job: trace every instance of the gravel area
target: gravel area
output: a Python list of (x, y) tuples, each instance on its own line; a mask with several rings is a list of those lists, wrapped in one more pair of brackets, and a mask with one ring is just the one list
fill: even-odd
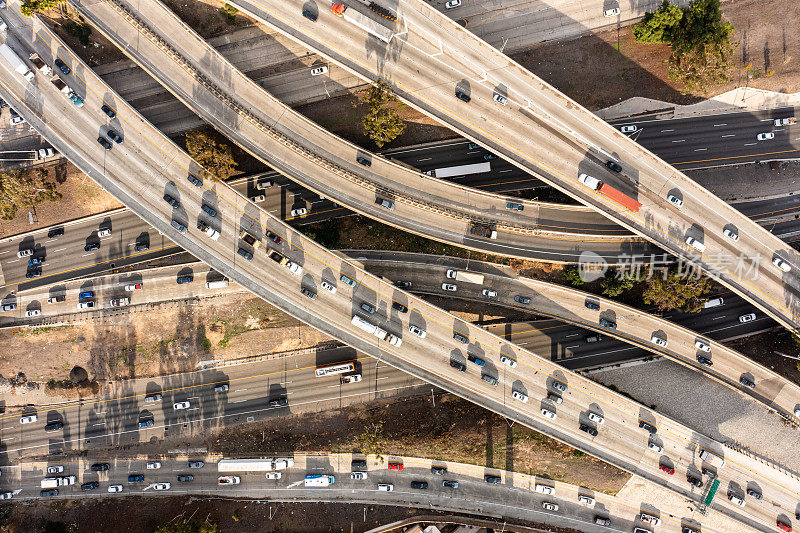
[(800, 457), (796, 452), (800, 447), (800, 432), (785, 426), (776, 414), (767, 412), (766, 408), (741, 396), (736, 392), (677, 363), (663, 359), (644, 364), (593, 373), (592, 378), (606, 385), (614, 385), (645, 405), (655, 405), (657, 411), (722, 442), (734, 442), (760, 455), (767, 457), (788, 469), (800, 472)]

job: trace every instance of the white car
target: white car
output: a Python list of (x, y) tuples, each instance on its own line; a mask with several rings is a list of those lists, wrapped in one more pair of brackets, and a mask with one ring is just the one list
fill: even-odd
[(64, 470), (64, 466), (60, 465), (54, 465), (52, 466), (48, 466), (46, 470), (47, 475), (48, 474), (53, 474), (62, 473)]
[(757, 135), (757, 140), (760, 141), (766, 140), (770, 140), (774, 138), (774, 133), (772, 132), (769, 132), (765, 133), (761, 133)]
[(542, 506), (545, 510), (554, 511), (558, 511), (559, 507), (557, 504), (548, 502), (544, 502), (543, 501)]
[(707, 302), (704, 304), (704, 308), (711, 308), (723, 305), (724, 301), (725, 300), (721, 297), (717, 297), (717, 298), (712, 299)]
[(34, 251), (33, 248), (27, 248), (25, 249), (19, 250), (16, 257), (20, 258), (33, 255)]
[(517, 361), (504, 355), (501, 355), (500, 358), (501, 363), (505, 364), (511, 368), (516, 368), (518, 363), (517, 362)]
[(485, 289), (483, 289), (482, 292), (483, 295), (488, 297), (493, 298), (497, 297), (497, 292), (493, 290)]
[(446, 9), (450, 9), (461, 6), (461, 0), (448, 0), (450, 1), (446, 2), (445, 7)]
[(755, 313), (750, 313), (743, 315), (739, 316), (739, 322), (741, 323), (745, 323), (753, 321), (757, 318)]
[(240, 484), (241, 480), (240, 476), (220, 476), (218, 479), (218, 485), (236, 485)]
[(592, 507), (595, 503), (595, 498), (591, 496), (583, 494), (579, 494), (578, 497), (578, 502), (586, 504)]
[(336, 293), (336, 286), (335, 286), (327, 281), (323, 280), (321, 282), (321, 287), (331, 293), (334, 294)]
[(523, 403), (527, 403), (528, 401), (528, 396), (525, 394), (521, 392), (514, 390), (512, 390), (512, 398), (522, 402)]
[(365, 472), (352, 472), (350, 478), (353, 480), (362, 480), (367, 479), (367, 473)]
[(390, 492), (394, 490), (394, 488), (393, 484), (378, 484), (377, 487), (378, 491), (383, 491)]
[(159, 491), (168, 490), (172, 487), (170, 483), (157, 483), (153, 485), (154, 490)]
[(142, 290), (142, 285), (141, 283), (137, 283), (135, 284), (131, 284), (125, 285), (124, 289), (127, 291), (131, 291)]
[(285, 266), (289, 269), (289, 271), (299, 276), (302, 275), (303, 271), (303, 267), (298, 264), (291, 261), (288, 261)]
[(634, 132), (638, 130), (638, 126), (634, 125), (625, 125), (620, 127), (620, 131), (623, 133), (630, 133)]
[(584, 173), (580, 173), (578, 178), (580, 182), (593, 190), (597, 190), (602, 182), (594, 177)]
[(615, 8), (608, 9), (604, 11), (604, 17), (612, 17), (620, 15), (621, 11), (619, 7), (615, 7)]
[(550, 495), (554, 495), (555, 494), (555, 490), (553, 486), (542, 484), (536, 483), (535, 486), (535, 491), (538, 493)]
[(161, 462), (157, 461), (152, 461), (154, 462), (147, 462), (146, 467), (146, 469), (154, 469), (152, 470), (160, 469), (162, 465)]
[(449, 291), (453, 292), (457, 291), (457, 286), (453, 284), (443, 283), (441, 286), (442, 290)]
[(26, 311), (26, 317), (32, 317), (39, 316), (41, 313), (42, 312), (38, 309), (32, 309)]
[(782, 126), (793, 125), (797, 123), (797, 119), (794, 117), (788, 117), (790, 118), (776, 119), (774, 121), (774, 125), (777, 126)]
[(33, 423), (38, 421), (38, 415), (34, 414), (30, 414), (32, 415), (26, 415), (21, 417), (19, 421), (20, 421), (20, 424), (26, 424)]
[(414, 334), (421, 338), (425, 338), (426, 336), (426, 331), (414, 325), (410, 325), (409, 327), (409, 331)]
[(668, 201), (674, 205), (678, 207), (682, 207), (684, 203), (683, 200), (671, 194), (670, 193), (667, 197)]
[(728, 499), (733, 503), (743, 507), (745, 506), (745, 500), (741, 498), (732, 493), (728, 493)]
[(702, 253), (706, 250), (706, 245), (698, 240), (691, 236), (689, 236), (685, 239), (686, 244), (698, 252)]
[(661, 520), (659, 517), (645, 513), (640, 514), (640, 520), (653, 526), (658, 526), (661, 524)]
[(283, 473), (279, 472), (269, 472), (265, 474), (265, 478), (269, 480), (276, 480), (281, 479)]
[(547, 409), (543, 408), (541, 410), (541, 414), (547, 418), (551, 419), (555, 419), (557, 415), (556, 414), (556, 413)]
[(87, 309), (94, 308), (95, 306), (95, 302), (93, 301), (87, 301), (83, 302), (79, 302), (76, 307), (79, 309)]
[(652, 334), (651, 341), (652, 342), (658, 346), (663, 347), (667, 347), (668, 343), (667, 340), (662, 338)]
[(724, 228), (723, 231), (724, 236), (728, 237), (730, 239), (735, 242), (739, 240), (739, 235), (733, 231), (727, 228)]
[(25, 122), (25, 120), (22, 116), (16, 115), (11, 117), (10, 122), (11, 125), (17, 125)]
[(604, 418), (602, 415), (592, 412), (591, 411), (588, 415), (589, 420), (590, 420), (598, 424), (603, 424), (604, 422)]
[(307, 208), (304, 207), (300, 208), (294, 209), (290, 212), (292, 217), (297, 217), (302, 216), (307, 214)]
[(711, 348), (709, 344), (699, 339), (694, 342), (696, 348), (702, 351), (706, 352), (710, 352)]
[(123, 491), (123, 486), (121, 485), (110, 485), (108, 488), (108, 492), (111, 493), (118, 493)]
[(649, 449), (658, 453), (662, 453), (663, 451), (663, 447), (653, 442), (648, 442), (648, 447)]
[(507, 97), (497, 93), (496, 92), (493, 96), (494, 101), (498, 102), (502, 105), (507, 105), (508, 101)]
[(311, 69), (311, 75), (314, 76), (326, 74), (328, 71), (328, 67), (326, 66), (320, 66)]
[(791, 270), (791, 266), (785, 261), (778, 257), (774, 257), (772, 261), (773, 265), (774, 265), (780, 269), (785, 272), (789, 272)]
[(0, 500), (8, 500), (12, 499), (13, 495), (13, 493), (11, 492), (0, 493)]
[(173, 404), (173, 409), (176, 410), (184, 410), (190, 407), (190, 402), (188, 401), (183, 401), (181, 402), (177, 402)]
[(42, 160), (55, 155), (55, 150), (51, 147), (47, 147), (49, 148), (42, 148), (38, 150), (38, 155), (40, 160)]
[(340, 381), (342, 384), (357, 383), (362, 381), (362, 375), (360, 374), (353, 374), (349, 375), (341, 376)]
[(100, 228), (97, 233), (98, 237), (104, 237), (111, 236), (112, 233), (110, 228)]

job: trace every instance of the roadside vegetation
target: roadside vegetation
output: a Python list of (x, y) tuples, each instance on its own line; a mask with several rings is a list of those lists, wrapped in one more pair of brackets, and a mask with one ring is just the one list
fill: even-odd
[(52, 9), (62, 3), (62, 0), (23, 0), (20, 8), (23, 15), (28, 16), (48, 10)]
[(710, 88), (730, 81), (734, 65), (733, 55), (739, 43), (731, 41), (735, 30), (730, 23), (723, 21), (719, 0), (695, 0), (684, 8), (665, 0), (656, 12), (645, 14), (644, 19), (633, 27), (633, 34), (636, 41), (642, 43), (667, 43), (672, 51), (669, 60), (669, 78), (682, 84), (684, 93), (704, 93)]
[(353, 107), (367, 107), (361, 121), (365, 132), (379, 149), (396, 138), (405, 131), (406, 125), (397, 112), (400, 104), (389, 86), (383, 79), (374, 84), (363, 94), (359, 96), (359, 101)]
[(203, 169), (203, 178), (212, 179), (226, 180), (235, 172), (237, 164), (234, 159), (233, 152), (230, 145), (217, 142), (209, 132), (202, 129), (190, 130), (186, 135), (186, 147), (189, 154)]
[(56, 189), (57, 183), (51, 180), (47, 172), (42, 169), (26, 170), (27, 171), (13, 170), (0, 172), (0, 220), (12, 220), (16, 217), (18, 210), (22, 208), (35, 209), (36, 205), (46, 201), (56, 201), (61, 199), (61, 195)]

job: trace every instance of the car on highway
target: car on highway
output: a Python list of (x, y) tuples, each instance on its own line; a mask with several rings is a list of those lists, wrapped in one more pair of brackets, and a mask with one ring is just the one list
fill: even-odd
[(657, 431), (657, 427), (652, 424), (641, 419), (639, 419), (639, 427), (646, 430), (647, 431), (652, 434), (655, 434)]
[(523, 211), (524, 209), (524, 205), (519, 203), (510, 201), (506, 201), (506, 209), (512, 210)]
[(20, 424), (26, 424), (33, 423), (38, 421), (38, 415), (34, 414), (22, 416), (19, 420)]
[(92, 242), (85, 245), (84, 249), (86, 252), (95, 251), (100, 249), (100, 243), (96, 242)]
[(502, 480), (501, 476), (492, 474), (484, 474), (484, 481), (491, 484), (500, 484)]
[(559, 507), (557, 504), (549, 502), (542, 502), (542, 505), (543, 509), (550, 511), (558, 511)]
[(122, 297), (122, 298), (111, 299), (110, 301), (110, 305), (114, 307), (119, 307), (124, 306), (129, 304), (130, 300), (126, 297)]
[(402, 471), (404, 466), (403, 463), (399, 462), (389, 462), (387, 465), (388, 470)]
[(146, 463), (146, 469), (155, 470), (159, 469), (163, 466), (162, 465), (160, 461), (152, 461)]
[(100, 237), (104, 237), (111, 236), (112, 232), (111, 228), (107, 226), (101, 226), (98, 230), (97, 234), (99, 238)]
[(674, 468), (671, 467), (665, 464), (661, 464), (660, 466), (659, 464), (659, 469), (669, 475), (673, 475), (674, 473)]
[(322, 280), (320, 284), (322, 288), (331, 293), (331, 294), (335, 294), (336, 292), (336, 286), (332, 284), (332, 283), (325, 280)]
[(177, 279), (177, 284), (185, 284), (190, 283), (194, 280), (192, 275), (185, 275), (183, 276), (178, 276)]
[(268, 230), (265, 230), (265, 236), (271, 240), (276, 244), (281, 244), (282, 240), (279, 236), (272, 232)]
[(173, 404), (173, 409), (176, 410), (184, 410), (190, 407), (190, 402), (188, 401), (180, 401), (182, 402), (177, 402)]
[(508, 104), (508, 98), (502, 94), (496, 93), (493, 96), (494, 101), (495, 101), (504, 106)]
[(567, 389), (567, 385), (564, 383), (558, 380), (554, 379), (552, 382), (552, 387), (560, 391), (565, 392)]
[(500, 362), (510, 367), (511, 368), (516, 368), (518, 364), (516, 360), (505, 355), (501, 355), (500, 358)]
[(345, 375), (340, 377), (340, 384), (346, 384), (357, 383), (362, 381), (362, 374), (351, 374), (349, 375)]
[(426, 331), (414, 325), (410, 325), (409, 327), (409, 331), (413, 334), (421, 338), (425, 338), (426, 336)]
[(620, 15), (621, 11), (619, 7), (615, 7), (604, 10), (604, 17), (608, 18), (618, 16)]
[(547, 399), (555, 404), (560, 404), (563, 402), (563, 398), (559, 395), (552, 392), (548, 392), (546, 397)]
[(765, 133), (761, 133), (757, 135), (757, 139), (758, 141), (769, 140), (773, 139), (775, 135), (773, 132), (767, 132)]
[(57, 228), (53, 228), (48, 231), (48, 238), (53, 239), (64, 235), (64, 228), (59, 227)]
[(204, 203), (201, 204), (201, 209), (207, 214), (211, 217), (216, 217), (217, 212), (215, 209), (208, 205)]
[(31, 309), (26, 311), (26, 317), (35, 317), (41, 315), (41, 311), (38, 309)]
[(651, 342), (661, 347), (667, 347), (668, 343), (666, 339), (660, 337), (654, 334), (651, 337)]
[(94, 295), (93, 291), (84, 291), (79, 293), (78, 298), (81, 299), (85, 299), (92, 298)]
[(109, 142), (105, 137), (101, 136), (100, 136), (97, 138), (97, 142), (106, 150), (111, 150), (112, 146), (111, 142)]
[(590, 188), (594, 190), (598, 189), (602, 182), (596, 178), (585, 173), (582, 173), (578, 175), (579, 182)]
[(725, 236), (735, 242), (739, 241), (739, 234), (735, 232), (730, 229), (724, 227), (723, 232), (724, 236)]
[(493, 298), (497, 297), (497, 291), (492, 290), (488, 289), (483, 289), (482, 291), (482, 295), (488, 297)]
[(307, 214), (307, 208), (303, 207), (299, 208), (293, 209), (290, 212), (290, 213), (292, 217), (296, 217), (303, 216)]
[(106, 133), (107, 136), (113, 141), (118, 144), (121, 144), (123, 141), (122, 137), (117, 132), (112, 129), (108, 129)]
[(138, 421), (137, 425), (139, 429), (151, 427), (154, 425), (154, 420), (151, 418), (147, 419)]
[(682, 199), (674, 195), (670, 194), (668, 194), (667, 198), (669, 202), (676, 206), (677, 207), (681, 207), (685, 204), (684, 203)]
[(95, 463), (90, 466), (90, 470), (96, 472), (102, 472), (107, 471), (111, 468), (109, 463)]
[(422, 490), (427, 490), (428, 488), (428, 482), (426, 481), (421, 481), (415, 480), (410, 483), (410, 487), (413, 489)]
[(43, 497), (49, 497), (58, 496), (59, 492), (58, 489), (52, 488), (54, 489), (45, 489), (40, 491), (40, 496)]
[(756, 384), (753, 380), (746, 376), (742, 376), (739, 378), (739, 382), (743, 385), (749, 388), (755, 388)]
[(155, 394), (147, 395), (145, 396), (144, 400), (146, 403), (150, 403), (154, 402), (159, 401), (162, 399), (162, 394), (158, 393), (153, 393)]
[(377, 484), (377, 490), (379, 491), (383, 491), (390, 492), (394, 490), (394, 488), (393, 484), (390, 484), (381, 483)]
[(747, 323), (755, 320), (756, 318), (756, 314), (754, 313), (747, 313), (749, 314), (740, 315), (738, 319), (740, 323)]
[(269, 472), (264, 476), (269, 480), (276, 480), (281, 479), (283, 473), (279, 472)]
[(101, 105), (101, 109), (108, 117), (112, 119), (116, 117), (116, 113), (111, 107), (106, 104)]
[(585, 494), (578, 494), (578, 502), (581, 503), (591, 506), (595, 505), (595, 498), (589, 495)]
[(368, 478), (366, 477), (368, 477), (366, 472), (352, 472), (350, 476), (350, 479), (355, 480), (363, 480)]
[(777, 527), (782, 530), (788, 533), (792, 533), (792, 527), (790, 524), (786, 523), (780, 519), (777, 519), (776, 524)]
[(43, 263), (45, 259), (45, 258), (40, 256), (38, 257), (31, 257), (28, 261), (28, 265), (30, 266), (34, 266), (39, 265)]
[(60, 70), (63, 74), (68, 75), (71, 73), (71, 69), (59, 58), (56, 58), (54, 61), (55, 66)]
[(459, 484), (458, 481), (454, 480), (443, 480), (442, 483), (442, 487), (456, 489), (454, 488), (458, 488)]
[(274, 399), (269, 401), (268, 405), (270, 408), (283, 407), (288, 406), (288, 400), (285, 396), (280, 398)]
[(757, 500), (762, 500), (763, 497), (761, 492), (757, 490), (748, 488), (746, 491), (747, 495), (752, 497)]
[(343, 274), (340, 277), (340, 281), (341, 281), (349, 286), (354, 287), (356, 287), (356, 281), (349, 277)]
[(579, 427), (580, 430), (585, 432), (589, 434), (594, 437), (598, 435), (597, 429), (591, 426), (583, 424), (580, 424)]
[(485, 361), (477, 356), (473, 354), (468, 354), (467, 359), (468, 361), (473, 363), (477, 365), (478, 367), (482, 367), (485, 366)]
[(692, 485), (698, 488), (702, 487), (703, 485), (702, 478), (687, 474), (687, 482)]
[(144, 475), (140, 474), (129, 474), (127, 480), (130, 483), (135, 483), (144, 482)]
[(471, 98), (467, 93), (457, 88), (455, 90), (455, 96), (459, 99), (467, 103), (471, 102)]
[(558, 416), (555, 412), (545, 408), (541, 408), (541, 414), (545, 417), (550, 419), (554, 419)]
[(706, 352), (710, 352), (711, 350), (710, 344), (701, 339), (697, 339), (694, 344), (697, 349)]
[(9, 304), (4, 304), (0, 307), (0, 311), (6, 312), (7, 311), (12, 311), (16, 309), (17, 307), (16, 303), (7, 303)]
[(785, 261), (778, 257), (774, 257), (772, 261), (773, 265), (774, 265), (780, 269), (785, 272), (789, 272), (791, 269), (791, 267), (789, 263)]
[(225, 383), (226, 384), (221, 384), (214, 387), (214, 392), (220, 393), (221, 392), (225, 392), (229, 391), (229, 384)]
[(265, 201), (266, 197), (264, 193), (258, 193), (250, 196), (248, 196), (249, 200), (256, 203)]
[(188, 468), (203, 468), (205, 465), (204, 461), (198, 460), (194, 460), (192, 461), (188, 461), (187, 464)]
[(604, 422), (604, 417), (598, 413), (590, 412), (588, 414), (589, 421), (590, 420), (598, 424), (603, 424)]
[(642, 512), (639, 517), (642, 522), (647, 523), (655, 527), (659, 526), (661, 523), (660, 517), (644, 512)]
[(320, 67), (315, 67), (310, 70), (312, 76), (316, 76), (325, 74), (329, 71), (327, 66), (318, 66)]
[(445, 4), (445, 9), (450, 9), (455, 8), (461, 6), (461, 0), (448, 0)]
[(49, 423), (44, 426), (44, 430), (47, 432), (52, 432), (57, 431), (63, 429), (64, 424), (60, 421), (56, 421), (56, 422)]
[(586, 308), (594, 311), (598, 311), (600, 310), (600, 306), (598, 302), (588, 299), (586, 300), (585, 301), (585, 306)]
[(129, 291), (133, 291), (142, 290), (142, 285), (141, 283), (137, 283), (135, 284), (128, 284), (124, 286), (124, 290)]
[(371, 166), (371, 162), (369, 159), (362, 156), (356, 156), (356, 161), (360, 164), (364, 166), (369, 167)]
[(605, 166), (614, 172), (615, 172), (619, 173), (623, 171), (623, 167), (616, 162), (611, 160), (607, 160), (609, 161), (606, 161)]
[(599, 324), (604, 327), (611, 329), (616, 329), (618, 325), (614, 322), (605, 318), (601, 317), (599, 320)]
[(745, 503), (744, 498), (739, 497), (738, 495), (733, 492), (728, 492), (727, 496), (729, 500), (733, 503), (742, 507), (744, 507)]
[(458, 290), (456, 285), (447, 283), (442, 283), (441, 288), (446, 291), (454, 292)]
[(33, 255), (35, 249), (31, 248), (25, 248), (27, 249), (22, 249), (17, 252), (17, 257), (20, 258)]
[(164, 193), (163, 198), (165, 202), (166, 202), (174, 208), (179, 208), (181, 204), (180, 203), (180, 202), (169, 194)]
[(46, 473), (49, 474), (55, 474), (64, 472), (64, 466), (62, 465), (51, 465), (53, 466), (48, 466), (46, 469)]
[(375, 202), (377, 204), (389, 210), (394, 210), (395, 206), (394, 202), (390, 200), (378, 197)]
[(172, 218), (171, 222), (171, 226), (181, 233), (181, 234), (185, 234), (187, 231), (187, 227), (178, 221)]
[(13, 493), (11, 492), (2, 492), (4, 493), (0, 493), (0, 500), (8, 500), (12, 499), (13, 495)]
[(26, 279), (31, 279), (36, 278), (41, 276), (42, 272), (41, 268), (29, 268), (26, 273)]
[(194, 476), (193, 475), (185, 474), (180, 474), (176, 476), (177, 481), (183, 483), (188, 483), (193, 481), (194, 480)]
[(443, 475), (447, 473), (447, 467), (445, 466), (432, 465), (431, 468), (431, 472), (436, 475)]
[(513, 399), (515, 399), (523, 403), (527, 403), (528, 401), (528, 396), (524, 393), (513, 389), (511, 394)]
[(551, 485), (536, 483), (535, 486), (535, 492), (548, 495), (555, 495), (555, 488)]
[(789, 118), (774, 119), (774, 126), (781, 127), (779, 126), (784, 126), (793, 125), (797, 123), (797, 119), (794, 117), (787, 117)]
[(529, 305), (531, 302), (531, 298), (525, 296), (517, 295), (514, 298), (515, 301), (523, 305)]
[(157, 483), (153, 485), (153, 489), (157, 491), (169, 490), (171, 488), (171, 484), (169, 483)]
[[(467, 369), (466, 365), (458, 361), (451, 359), (450, 362), (450, 366), (461, 372), (465, 372)], [(800, 411), (800, 409), (797, 410)]]
[(237, 254), (243, 257), (248, 260), (252, 260), (253, 258), (253, 253), (241, 247), (237, 249)]
[(408, 311), (408, 307), (398, 302), (394, 301), (393, 300), (391, 308), (401, 313), (407, 313)]
[(651, 441), (649, 442), (648, 443), (648, 447), (649, 449), (658, 453), (662, 453), (663, 451), (663, 447)]
[(134, 251), (136, 252), (145, 251), (149, 250), (149, 244), (146, 242), (142, 242), (136, 241), (134, 247)]
[(240, 476), (219, 476), (218, 479), (218, 485), (235, 485), (240, 484), (241, 480)]
[(702, 355), (697, 354), (699, 355), (696, 356), (697, 361), (702, 364), (708, 366), (713, 366), (713, 364), (712, 360)]
[(375, 310), (374, 306), (366, 302), (362, 302), (359, 307), (364, 311), (369, 314), (374, 314)]
[(202, 187), (203, 183), (198, 177), (190, 173), (187, 177), (187, 181), (188, 181), (193, 185), (196, 187)]
[(91, 481), (91, 482), (84, 483), (80, 486), (82, 491), (87, 491), (94, 490), (100, 487), (99, 482), (95, 481)]
[(594, 517), (594, 523), (598, 525), (607, 526), (609, 526), (611, 523), (610, 519), (606, 517), (600, 516), (599, 515)]
[(93, 301), (83, 301), (85, 302), (80, 302), (77, 304), (77, 308), (80, 309), (90, 309), (95, 307), (95, 302)]
[(123, 486), (121, 485), (110, 485), (107, 489), (109, 493), (119, 493), (123, 491)]

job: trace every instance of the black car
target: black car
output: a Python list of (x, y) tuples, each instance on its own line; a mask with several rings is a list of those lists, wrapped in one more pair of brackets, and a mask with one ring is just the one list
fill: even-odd
[(84, 491), (94, 490), (98, 488), (100, 486), (99, 482), (95, 481), (90, 481), (92, 482), (83, 483), (81, 486), (81, 490)]
[(617, 173), (622, 172), (623, 168), (617, 163), (613, 161), (609, 160), (605, 164), (609, 169)]
[(111, 468), (110, 467), (109, 463), (95, 463), (91, 465), (90, 470), (99, 472), (102, 471), (107, 471)]
[(408, 312), (408, 307), (404, 305), (397, 302), (393, 302), (392, 305), (392, 309), (393, 309), (400, 312), (400, 313), (404, 313)]
[(177, 475), (177, 481), (183, 483), (188, 482), (192, 482), (194, 478), (193, 475), (188, 475), (182, 474), (184, 475)]
[(639, 422), (639, 427), (644, 429), (651, 433), (651, 434), (655, 434), (657, 432), (657, 428), (653, 425), (645, 421), (640, 419)]
[(101, 105), (101, 109), (108, 117), (112, 119), (116, 117), (116, 113), (112, 108), (105, 104)]
[(755, 382), (749, 378), (745, 376), (741, 376), (739, 380), (741, 384), (750, 388), (755, 388)]
[(64, 228), (53, 228), (49, 230), (48, 234), (48, 238), (53, 239), (64, 235)]
[(371, 166), (371, 162), (369, 159), (359, 156), (357, 156), (356, 161), (360, 164), (367, 167)]
[(394, 283), (396, 287), (401, 288), (410, 288), (412, 285), (412, 283), (408, 281), (397, 281)]
[(579, 429), (591, 435), (592, 436), (597, 436), (598, 434), (597, 430), (593, 427), (585, 424), (580, 424)]
[(108, 129), (106, 133), (106, 134), (110, 139), (118, 144), (122, 143), (123, 141), (122, 137), (116, 132), (112, 129)]
[(29, 279), (36, 278), (40, 276), (41, 276), (42, 272), (41, 268), (31, 268), (26, 271), (26, 278)]
[(238, 248), (237, 253), (241, 256), (248, 260), (252, 260), (253, 258), (253, 254), (249, 251), (243, 248)]
[(687, 482), (694, 486), (699, 488), (703, 486), (703, 483), (701, 479), (693, 476), (688, 475), (687, 478)]
[(458, 488), (459, 484), (458, 485), (458, 481), (452, 480), (445, 480), (442, 482), (442, 486), (448, 488), (454, 488), (452, 489)]
[(518, 295), (514, 298), (516, 302), (517, 302), (524, 305), (527, 305), (531, 303), (531, 298), (519, 295)]
[(697, 355), (696, 358), (699, 363), (709, 366), (713, 366), (713, 363), (710, 359), (706, 357), (701, 355)]
[(149, 244), (145, 242), (136, 242), (135, 246), (134, 248), (136, 252), (145, 251), (149, 250)]
[(183, 276), (178, 276), (177, 279), (177, 284), (181, 284), (190, 283), (194, 280), (192, 275), (185, 275)]
[(458, 361), (450, 359), (450, 366), (464, 373), (467, 369), (466, 365)]
[(599, 320), (599, 324), (604, 327), (611, 328), (609, 329), (614, 329), (618, 328), (616, 323), (611, 321), (604, 318), (600, 318)]
[(430, 471), (434, 474), (439, 475), (443, 475), (447, 473), (447, 467), (443, 466), (432, 466)]
[(353, 471), (362, 471), (366, 469), (367, 469), (367, 462), (366, 460), (358, 459), (353, 459), (351, 465), (352, 472)]
[(600, 305), (597, 303), (591, 300), (586, 300), (585, 303), (585, 307), (591, 310), (598, 311), (600, 310)]
[(100, 247), (100, 243), (89, 243), (85, 245), (84, 250), (88, 252), (98, 250)]
[(203, 183), (202, 182), (199, 178), (192, 174), (187, 175), (187, 180), (192, 184), (197, 187), (201, 187)]
[(48, 432), (55, 431), (57, 431), (63, 428), (63, 422), (58, 421), (60, 422), (55, 422), (47, 424), (44, 426), (44, 430)]
[(131, 483), (143, 482), (144, 480), (144, 475), (138, 474), (132, 474), (128, 476), (128, 482)]
[(270, 406), (268, 407), (283, 407), (288, 406), (288, 399), (285, 397), (277, 399), (271, 400), (270, 400), (268, 405)]
[(274, 242), (274, 243), (279, 244), (283, 241), (282, 240), (279, 236), (268, 230), (265, 231), (265, 236)]
[(495, 484), (500, 484), (502, 480), (501, 477), (502, 476), (490, 474), (485, 474), (484, 477), (484, 481), (488, 483)]
[(757, 500), (761, 500), (762, 499), (762, 495), (759, 491), (752, 489), (747, 489), (746, 493), (750, 496)]
[(302, 10), (302, 15), (309, 20), (313, 22), (317, 22), (317, 14), (307, 9)]
[(469, 103), (471, 100), (470, 96), (463, 92), (457, 89), (455, 91), (455, 96), (461, 100), (467, 103)]
[(67, 75), (71, 73), (71, 69), (59, 58), (56, 58), (54, 62), (55, 66), (64, 74)]
[(307, 297), (312, 300), (316, 300), (317, 296), (317, 293), (305, 287), (301, 287), (301, 293)]
[(208, 205), (204, 203), (202, 204), (201, 205), (201, 209), (211, 217), (215, 217), (217, 213), (215, 209)]
[(41, 490), (40, 492), (40, 496), (43, 497), (49, 497), (58, 496), (59, 492), (58, 489), (52, 488), (54, 489), (49, 489)]
[(470, 343), (469, 342), (469, 338), (459, 333), (455, 332), (453, 334), (453, 338), (459, 342), (466, 344)]
[(168, 194), (164, 194), (163, 199), (170, 205), (174, 208), (178, 208), (180, 207), (180, 203), (179, 201)]
[(424, 481), (412, 481), (410, 485), (412, 489), (416, 489), (425, 490), (428, 488), (428, 482)]
[(111, 150), (112, 146), (111, 142), (110, 142), (104, 137), (100, 136), (97, 140), (99, 144), (105, 148), (107, 150)]

